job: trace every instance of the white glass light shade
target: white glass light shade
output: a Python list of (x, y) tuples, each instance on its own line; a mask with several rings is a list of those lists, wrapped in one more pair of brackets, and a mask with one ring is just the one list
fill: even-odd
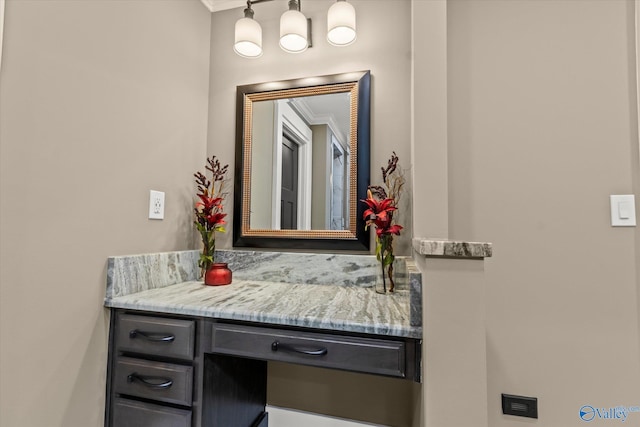
[(327, 39), (329, 43), (335, 46), (346, 46), (352, 44), (356, 39), (356, 16), (354, 7), (345, 1), (338, 1), (329, 8), (327, 19)]
[(252, 18), (245, 17), (238, 20), (235, 25), (235, 36), (234, 51), (239, 55), (243, 57), (252, 58), (260, 57), (262, 54), (262, 30), (260, 24)]
[(302, 12), (295, 10), (288, 10), (282, 14), (280, 21), (280, 45), (282, 49), (290, 53), (298, 53), (303, 52), (308, 48), (307, 33), (307, 20)]

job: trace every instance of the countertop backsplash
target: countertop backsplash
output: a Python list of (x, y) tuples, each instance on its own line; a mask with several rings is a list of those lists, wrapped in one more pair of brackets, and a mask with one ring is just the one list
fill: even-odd
[[(256, 280), (281, 283), (323, 285), (372, 287), (381, 275), (380, 264), (373, 255), (362, 255), (319, 253), (300, 253), (242, 250), (218, 250), (216, 254), (216, 262), (227, 262), (236, 280)], [(200, 280), (200, 272), (197, 266), (199, 250), (108, 257), (107, 298), (122, 296), (150, 289), (160, 288), (183, 282)], [(394, 277), (398, 291), (409, 290), (408, 264), (412, 272), (417, 272), (410, 257), (396, 257)]]
[[(373, 288), (381, 278), (380, 264), (374, 255), (335, 254), (327, 253), (302, 253), (244, 250), (216, 250), (216, 262), (227, 262), (233, 273), (233, 280), (239, 282), (247, 281), (301, 285), (340, 286), (362, 288)], [(197, 265), (199, 254), (197, 250), (108, 257), (106, 300), (107, 305), (116, 298), (188, 282), (200, 281), (200, 271)], [(396, 297), (409, 299), (410, 315), (410, 325), (415, 326), (422, 326), (422, 276), (410, 257), (396, 257), (394, 277), (396, 284)]]

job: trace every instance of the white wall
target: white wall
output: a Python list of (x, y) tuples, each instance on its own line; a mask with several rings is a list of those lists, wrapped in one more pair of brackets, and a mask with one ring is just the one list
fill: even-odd
[[(107, 355), (108, 315), (103, 307), (107, 257), (111, 255), (189, 249), (195, 246), (192, 222), (193, 172), (204, 169), (207, 125), (210, 13), (196, 0), (154, 1), (8, 1), (6, 7), (3, 58), (0, 83), (0, 425), (4, 427), (98, 427), (103, 425)], [(166, 208), (164, 221), (147, 220), (149, 189), (166, 191)]]

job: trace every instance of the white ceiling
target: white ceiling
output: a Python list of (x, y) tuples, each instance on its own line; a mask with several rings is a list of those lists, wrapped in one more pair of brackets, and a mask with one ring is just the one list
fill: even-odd
[(236, 8), (246, 7), (246, 0), (201, 0), (202, 3), (212, 12)]
[(343, 92), (324, 95), (319, 95), (300, 97), (290, 99), (292, 105), (305, 120), (309, 125), (328, 124), (341, 142), (347, 147), (350, 129), (350, 92)]

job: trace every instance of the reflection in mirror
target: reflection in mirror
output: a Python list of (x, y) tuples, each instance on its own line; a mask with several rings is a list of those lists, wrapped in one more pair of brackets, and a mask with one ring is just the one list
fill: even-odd
[(357, 200), (366, 197), (369, 168), (369, 72), (362, 72), (238, 87), (238, 101), (234, 234), (234, 246), (358, 249), (368, 249), (368, 235), (364, 230), (364, 221), (360, 219), (363, 209)]
[(349, 230), (349, 188), (347, 180), (350, 172), (350, 92), (261, 101), (253, 103), (253, 110), (251, 156), (252, 160), (251, 169), (250, 228), (280, 230)]

